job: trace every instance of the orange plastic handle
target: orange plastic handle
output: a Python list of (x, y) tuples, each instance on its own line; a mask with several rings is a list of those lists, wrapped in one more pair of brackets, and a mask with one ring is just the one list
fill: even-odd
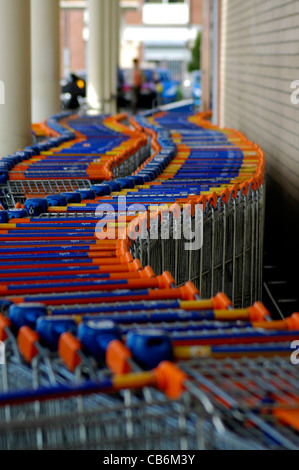
[(39, 337), (38, 333), (27, 326), (23, 326), (19, 331), (17, 338), (17, 343), (19, 350), (23, 356), (29, 364), (38, 353), (38, 350), (35, 344), (39, 341)]
[(81, 342), (70, 333), (66, 332), (61, 335), (59, 340), (58, 347), (58, 352), (60, 357), (68, 367), (70, 371), (74, 371), (74, 369), (81, 363), (81, 359), (78, 353), (81, 349)]
[(153, 372), (157, 381), (158, 388), (162, 391), (171, 399), (176, 399), (180, 398), (184, 390), (184, 383), (187, 378), (187, 375), (173, 363), (167, 361), (163, 361), (159, 365)]
[(221, 292), (216, 295), (216, 296), (212, 298), (213, 305), (213, 309), (216, 310), (224, 310), (233, 305), (232, 304), (231, 300), (223, 293)]
[(10, 328), (11, 326), (11, 321), (7, 318), (0, 314), (0, 341), (4, 341), (6, 340), (8, 336), (5, 330), (6, 328)]
[(250, 321), (255, 322), (259, 322), (266, 321), (271, 317), (269, 312), (262, 303), (263, 302), (255, 302), (253, 306), (249, 307), (248, 309), (250, 313)]
[(126, 374), (131, 372), (131, 367), (128, 361), (132, 356), (130, 352), (127, 348), (121, 341), (117, 340), (112, 340), (109, 344), (106, 351), (106, 363), (109, 369), (115, 374)]

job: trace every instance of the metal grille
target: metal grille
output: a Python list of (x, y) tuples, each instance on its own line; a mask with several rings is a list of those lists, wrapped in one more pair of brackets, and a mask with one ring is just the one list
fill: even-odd
[(28, 194), (32, 195), (45, 194), (59, 194), (62, 192), (74, 191), (80, 189), (89, 188), (91, 185), (89, 179), (71, 179), (69, 180), (38, 180), (16, 181), (9, 181), (8, 185), (8, 189), (11, 194), (16, 195), (23, 195)]

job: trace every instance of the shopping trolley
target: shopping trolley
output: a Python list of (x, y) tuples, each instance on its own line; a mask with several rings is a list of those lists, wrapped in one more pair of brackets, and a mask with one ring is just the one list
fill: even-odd
[[(4, 449), (9, 445), (7, 440), (10, 436), (10, 446), (22, 448), (59, 448), (63, 445), (67, 448), (128, 449), (147, 448), (145, 437), (149, 445), (155, 445), (155, 449), (174, 449), (213, 448), (243, 449), (282, 448), (293, 449), (298, 447), (298, 433), (285, 424), (292, 423), (292, 410), (296, 410), (296, 373), (288, 361), (281, 358), (265, 358), (249, 359), (245, 357), (240, 360), (227, 358), (222, 361), (204, 358), (200, 361), (179, 362), (180, 369), (170, 368), (167, 378), (173, 381), (167, 393), (177, 393), (177, 389), (185, 391), (180, 401), (171, 402), (158, 392), (146, 393), (147, 387), (165, 387), (164, 376), (166, 363), (161, 364), (161, 370), (155, 374), (123, 376), (117, 390), (128, 385), (136, 389), (143, 385), (143, 393), (125, 391), (123, 395), (113, 392), (113, 384), (109, 378), (101, 382), (38, 388), (34, 391), (23, 390), (19, 392), (0, 395), (0, 406), (6, 410)], [(33, 412), (33, 419), (26, 420), (26, 434), (23, 421), (18, 420), (18, 412), (13, 413), (15, 407), (25, 411), (24, 403), (32, 403), (26, 413), (29, 418)], [(264, 371), (265, 377), (256, 377), (265, 361), (267, 366)], [(102, 393), (91, 396), (95, 389)], [(109, 390), (113, 393), (112, 397), (105, 395)], [(119, 422), (116, 427), (116, 418)]]
[[(96, 117), (58, 115), (46, 122), (52, 137), (3, 162), (3, 184), (6, 189), (25, 192), (16, 209), (1, 213), (0, 240), (1, 266), (1, 304), (0, 331), (5, 344), (6, 362), (0, 373), (2, 382), (0, 440), (2, 448), (159, 448), (163, 449), (224, 448), (291, 448), (297, 445), (294, 424), (284, 417), (288, 429), (283, 433), (274, 419), (269, 424), (260, 416), (258, 432), (253, 430), (251, 410), (241, 410), (242, 420), (235, 417), (239, 403), (228, 408), (218, 406), (208, 387), (202, 387), (196, 367), (232, 355), (235, 369), (239, 356), (268, 355), (289, 353), (288, 341), (296, 337), (297, 317), (279, 325), (269, 322), (269, 313), (259, 306), (237, 311), (225, 295), (215, 295), (221, 289), (230, 294), (236, 306), (251, 305), (258, 295), (262, 251), (260, 237), (263, 227), (263, 181), (264, 157), (260, 149), (233, 130), (220, 131), (201, 117), (192, 117), (190, 111), (161, 113), (155, 110), (124, 124), (125, 115)], [(152, 363), (144, 362), (145, 347), (137, 350), (132, 337), (143, 341), (149, 326), (157, 333), (147, 339), (158, 347), (163, 337), (170, 348), (167, 354), (149, 354)], [(201, 204), (204, 246), (191, 252), (185, 249), (187, 239), (184, 229), (188, 223), (193, 233), (198, 229), (195, 212)], [(173, 377), (177, 377), (175, 401), (170, 400), (163, 360), (178, 360), (179, 368), (167, 363)], [(102, 348), (92, 349), (89, 335), (97, 339), (103, 318), (110, 323)], [(110, 233), (114, 227), (116, 237), (125, 232), (124, 240), (99, 240), (96, 234)], [(118, 196), (127, 197), (124, 209), (118, 207)], [(98, 205), (105, 206), (106, 218), (97, 215)], [(111, 344), (118, 344), (120, 355), (115, 354)], [(144, 213), (130, 207), (143, 204)], [(113, 375), (115, 366), (122, 373), (121, 377)], [(130, 375), (123, 368), (129, 367)]]

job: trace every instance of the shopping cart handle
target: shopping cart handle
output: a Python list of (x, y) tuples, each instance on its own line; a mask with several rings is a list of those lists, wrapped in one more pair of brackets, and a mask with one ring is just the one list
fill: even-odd
[(5, 299), (1, 299), (0, 302), (0, 312), (2, 312), (8, 309), (13, 303), (10, 301)]
[(23, 326), (28, 326), (33, 329), (35, 329), (37, 319), (47, 315), (47, 308), (44, 304), (36, 303), (22, 303), (18, 304), (14, 304), (9, 307), (9, 317), (12, 323), (13, 327), (19, 330)]
[(97, 197), (109, 195), (111, 194), (111, 189), (109, 185), (107, 184), (97, 184), (91, 186), (91, 189), (95, 191)]
[(69, 193), (61, 193), (61, 196), (63, 196), (66, 198), (67, 202), (67, 204), (74, 204), (78, 203), (80, 204), (82, 200), (80, 193), (76, 192), (71, 192)]
[(42, 213), (46, 213), (48, 209), (48, 202), (46, 199), (38, 198), (34, 198), (26, 200), (24, 207), (27, 211), (30, 216), (38, 216), (42, 214)]
[(178, 399), (184, 390), (184, 384), (187, 378), (186, 374), (173, 364), (166, 361), (158, 366), (155, 370), (148, 372), (141, 372), (115, 376), (98, 381), (87, 380), (82, 383), (71, 385), (61, 385), (50, 387), (41, 387), (34, 390), (30, 389), (21, 390), (10, 392), (0, 394), (0, 407), (7, 405), (30, 403), (37, 401), (53, 400), (75, 396), (90, 395), (96, 393), (107, 393), (125, 389), (139, 389), (152, 386), (157, 387), (167, 395), (170, 399)]
[(143, 185), (144, 183), (144, 179), (143, 177), (138, 175), (133, 175), (135, 176), (130, 177), (134, 179), (135, 183), (135, 185)]
[(9, 174), (7, 170), (0, 170), (0, 184), (5, 184), (9, 179)]
[(127, 346), (131, 352), (134, 359), (142, 369), (147, 370), (155, 368), (162, 361), (173, 361), (174, 359), (172, 342), (170, 336), (162, 330), (145, 329), (143, 330), (138, 330), (132, 331), (128, 334), (126, 342)]
[(1, 161), (1, 169), (5, 171), (9, 171), (8, 172), (14, 167), (14, 165), (12, 161), (8, 159), (8, 160), (4, 158), (2, 158)]
[(0, 170), (9, 171), (10, 171), (10, 170), (12, 167), (12, 165), (8, 162), (7, 161), (5, 162), (2, 160), (0, 160)]
[(78, 337), (82, 345), (84, 351), (89, 354), (93, 356), (96, 360), (100, 362), (104, 362), (106, 357), (106, 351), (108, 346), (111, 341), (116, 340), (121, 340), (121, 332), (117, 325), (110, 321), (95, 321), (91, 320), (91, 321), (81, 324), (78, 329)]
[(46, 199), (48, 202), (49, 207), (63, 207), (67, 206), (67, 200), (65, 196), (57, 194), (58, 195), (52, 195), (46, 196)]
[(7, 211), (0, 210), (0, 222), (1, 224), (5, 224), (9, 222), (9, 216)]
[(28, 216), (28, 212), (24, 209), (9, 209), (8, 212), (9, 219), (16, 219), (27, 218)]
[(111, 192), (117, 192), (121, 191), (122, 188), (120, 183), (117, 181), (108, 181), (107, 183), (110, 187), (111, 188)]
[(122, 189), (133, 189), (135, 185), (135, 184), (134, 180), (131, 180), (127, 177), (123, 178), (119, 178), (114, 181), (118, 182), (120, 184)]
[(75, 191), (78, 192), (81, 196), (82, 200), (94, 200), (96, 196), (96, 194), (94, 190), (90, 189), (79, 189)]
[(114, 385), (111, 379), (105, 379), (100, 382), (85, 381), (83, 384), (65, 385), (61, 385), (53, 387), (42, 387), (34, 390), (30, 389), (21, 390), (0, 394), (0, 406), (28, 403), (33, 402), (37, 400), (41, 401), (49, 399), (57, 399), (61, 398), (95, 393), (100, 392), (108, 392), (112, 390)]
[(61, 335), (66, 332), (70, 332), (71, 334), (76, 335), (77, 327), (76, 321), (69, 318), (58, 319), (54, 319), (50, 317), (39, 317), (36, 323), (36, 329), (43, 343), (52, 350), (55, 351), (58, 349), (58, 345), (59, 341)]

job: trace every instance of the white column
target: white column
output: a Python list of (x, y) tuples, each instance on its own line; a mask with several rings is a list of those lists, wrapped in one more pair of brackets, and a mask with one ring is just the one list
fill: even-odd
[(112, 92), (112, 88), (111, 59), (111, 53), (112, 49), (111, 44), (111, 38), (112, 30), (111, 32), (112, 6), (112, 0), (104, 0), (104, 26), (103, 30), (105, 47), (104, 48), (104, 93), (105, 111), (110, 112), (111, 96)]
[(210, 82), (211, 74), (211, 57), (210, 59), (211, 51), (211, 4), (212, 0), (204, 0), (202, 3), (202, 24), (203, 28), (202, 31), (201, 54), (201, 69), (202, 77), (201, 81), (202, 85), (202, 103), (201, 107), (203, 111), (210, 110), (210, 96), (211, 86)]
[(31, 144), (32, 137), (31, 130), (31, 73), (30, 50), (30, 0), (0, 0), (0, 81), (2, 93), (0, 104), (0, 158), (19, 149)]
[(119, 63), (119, 58), (120, 36), (120, 17), (119, 13), (120, 5), (119, 0), (111, 0), (112, 5), (111, 12), (111, 32), (110, 36), (111, 46), (111, 59), (110, 63), (111, 71), (111, 94), (113, 102), (113, 108), (115, 108), (117, 93), (117, 70)]
[(212, 103), (212, 113), (213, 111), (212, 120), (213, 125), (219, 125), (218, 104), (219, 106), (219, 19), (219, 0), (213, 0), (212, 7), (213, 28), (212, 41)]
[(32, 74), (32, 122), (38, 122), (43, 121), (59, 111), (61, 106), (60, 101), (60, 9), (59, 0), (31, 0), (31, 28)]
[(105, 0), (89, 0), (88, 2), (89, 30), (87, 76), (88, 83), (87, 88), (87, 98), (89, 106), (95, 110), (99, 110), (103, 108), (104, 94), (104, 52), (105, 48), (104, 35), (104, 4)]
[(120, 0), (115, 0), (116, 6), (116, 57), (117, 65), (120, 65), (120, 51), (121, 31), (121, 9)]

